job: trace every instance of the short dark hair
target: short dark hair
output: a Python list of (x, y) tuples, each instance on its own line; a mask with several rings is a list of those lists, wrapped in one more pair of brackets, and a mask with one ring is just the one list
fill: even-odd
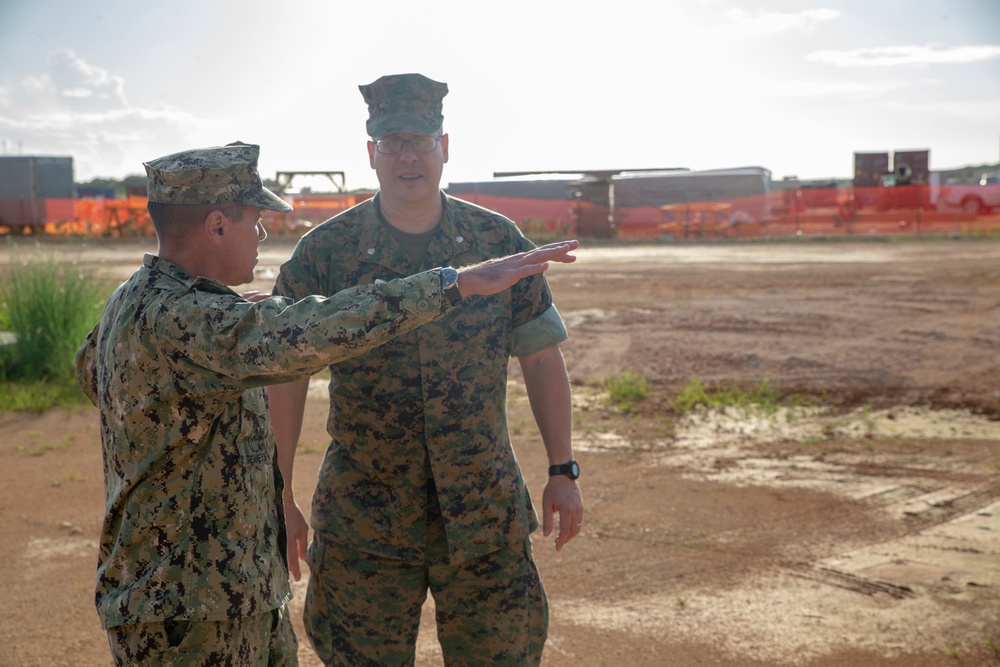
[(228, 202), (213, 204), (172, 204), (156, 202), (147, 202), (147, 208), (157, 236), (161, 242), (168, 238), (175, 238), (180, 235), (186, 235), (203, 222), (211, 212), (218, 211), (232, 220), (241, 220), (243, 213), (244, 205), (237, 202)]

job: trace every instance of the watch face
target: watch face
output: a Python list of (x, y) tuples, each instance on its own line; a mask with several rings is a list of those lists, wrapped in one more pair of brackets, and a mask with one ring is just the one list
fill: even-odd
[(579, 477), (580, 469), (576, 461), (572, 460), (564, 464), (554, 465), (549, 467), (549, 475), (565, 475), (571, 479), (575, 480)]

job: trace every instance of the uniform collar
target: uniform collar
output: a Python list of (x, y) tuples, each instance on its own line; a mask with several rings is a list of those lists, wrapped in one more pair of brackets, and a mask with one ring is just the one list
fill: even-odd
[[(357, 259), (363, 263), (374, 263), (405, 276), (418, 271), (421, 267), (410, 267), (410, 262), (405, 252), (385, 227), (380, 217), (380, 195), (376, 194), (366, 212), (356, 252)], [(449, 265), (454, 257), (471, 249), (473, 245), (473, 231), (464, 218), (460, 216), (453, 198), (442, 192), (443, 215), (428, 249), (425, 266), (435, 267)], [(408, 267), (413, 270), (406, 271), (401, 267)]]
[(237, 294), (234, 290), (219, 281), (201, 276), (193, 277), (182, 268), (170, 261), (147, 252), (143, 258), (143, 263), (146, 268), (157, 271), (169, 278), (182, 284), (187, 290), (198, 289), (219, 293), (228, 293)]

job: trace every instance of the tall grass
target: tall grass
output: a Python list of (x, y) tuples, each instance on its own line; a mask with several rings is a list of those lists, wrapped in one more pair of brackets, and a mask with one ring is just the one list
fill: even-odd
[(98, 320), (110, 291), (108, 282), (82, 269), (77, 262), (50, 255), (44, 257), (37, 248), (29, 260), (16, 258), (8, 270), (0, 274), (0, 319), (5, 329), (13, 333), (16, 340), (12, 344), (0, 346), (0, 380), (7, 382), (69, 382), (75, 377), (75, 352)]

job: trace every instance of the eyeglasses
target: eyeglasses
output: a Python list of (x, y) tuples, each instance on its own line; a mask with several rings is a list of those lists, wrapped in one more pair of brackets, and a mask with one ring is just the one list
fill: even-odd
[(418, 153), (425, 153), (433, 151), (442, 137), (429, 135), (419, 135), (405, 140), (395, 136), (384, 137), (375, 141), (376, 148), (380, 154), (396, 154), (401, 153), (405, 145), (409, 145), (413, 152)]

